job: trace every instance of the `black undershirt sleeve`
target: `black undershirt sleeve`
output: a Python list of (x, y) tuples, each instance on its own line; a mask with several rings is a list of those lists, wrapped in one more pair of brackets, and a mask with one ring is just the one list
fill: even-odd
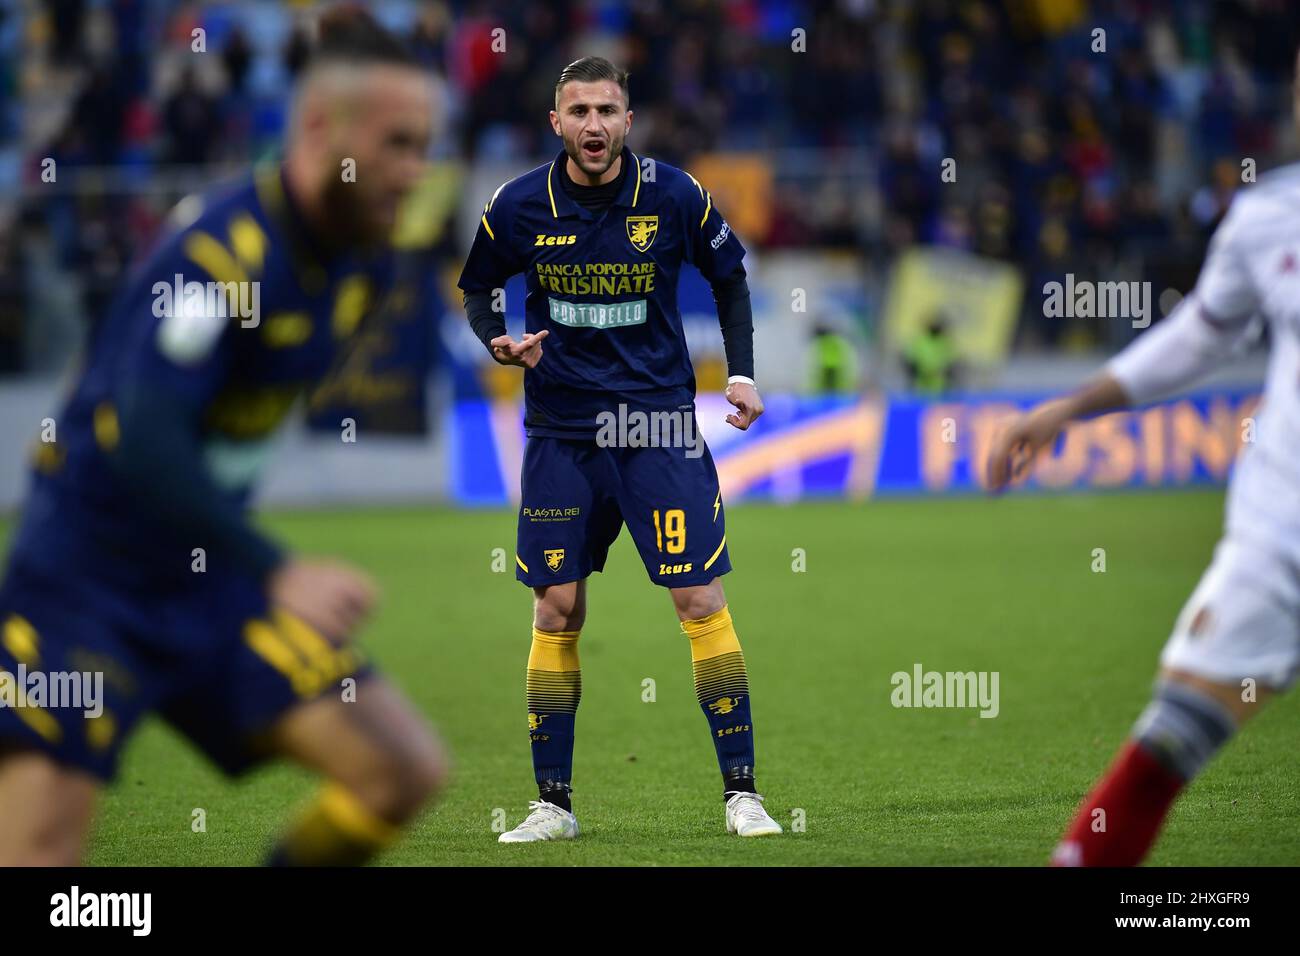
[(465, 292), (464, 301), (466, 313), (473, 331), (488, 350), (492, 351), (490, 343), (493, 338), (506, 334), (507, 330), (503, 317), (492, 308), (493, 293), (489, 291)]
[(219, 490), (203, 463), (201, 447), (192, 421), (184, 406), (162, 389), (129, 382), (122, 387), (116, 399), (121, 440), (109, 459), (116, 472), (148, 502), (152, 511), (197, 545), (214, 550), (233, 560), (235, 564), (262, 581), (286, 559), (283, 550), (251, 526), (244, 509)]
[(738, 267), (737, 272), (712, 286), (714, 296), (717, 307), (728, 368), (728, 375), (740, 375), (753, 379), (754, 373), (752, 308), (744, 268)]

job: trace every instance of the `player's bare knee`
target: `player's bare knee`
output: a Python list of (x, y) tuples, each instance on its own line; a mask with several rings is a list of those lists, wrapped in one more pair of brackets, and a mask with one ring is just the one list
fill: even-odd
[(407, 753), (404, 766), (407, 777), (406, 787), (407, 795), (417, 809), (443, 791), (446, 787), (450, 772), (450, 760), (446, 750), (436, 736), (430, 734), (427, 739), (417, 742)]
[(1271, 689), (1250, 679), (1235, 683), (1212, 680), (1175, 668), (1160, 669), (1160, 680), (1186, 687), (1212, 698), (1228, 711), (1239, 726), (1259, 712), (1261, 705), (1273, 694)]
[(75, 867), (81, 864), (81, 842), (66, 835), (56, 835), (35, 841), (25, 846), (10, 848), (0, 852), (0, 867)]
[(726, 599), (721, 580), (716, 578), (707, 585), (672, 589), (671, 593), (675, 608), (680, 619), (684, 621), (698, 620), (717, 612), (726, 606)]
[(402, 766), (393, 809), (399, 819), (407, 819), (418, 812), (445, 788), (447, 777), (446, 760), (427, 754), (423, 754)]
[(581, 630), (585, 623), (585, 595), (578, 582), (566, 585), (559, 585), (535, 589), (534, 627), (540, 630), (553, 632)]
[(19, 866), (76, 866), (80, 864), (93, 809), (97, 785), (88, 775), (63, 768), (43, 756), (27, 752), (11, 752), (0, 759), (0, 867)]
[(446, 787), (450, 769), (450, 762), (446, 749), (431, 728), (422, 726), (419, 730), (408, 731), (401, 739), (388, 747), (383, 759), (386, 778), (383, 799), (390, 819), (403, 820), (412, 816)]
[(445, 790), (450, 772), (450, 762), (444, 747), (433, 737), (426, 741), (412, 742), (411, 746), (403, 747), (389, 766), (388, 779), (384, 798), (386, 816), (393, 821), (404, 821), (412, 817)]
[(86, 822), (70, 808), (61, 807), (56, 800), (54, 807), (35, 811), (21, 833), (15, 833), (12, 825), (0, 844), (0, 868), (13, 867), (68, 867), (81, 865)]
[(430, 796), (432, 775), (424, 764), (417, 766), (405, 763), (397, 753), (374, 754), (359, 773), (348, 773), (337, 780), (374, 814), (393, 823), (404, 822), (420, 809)]
[(297, 740), (290, 731), (286, 751), (347, 790), (373, 813), (393, 823), (403, 823), (444, 787), (449, 771), (449, 759), (443, 745), (432, 727), (396, 689), (379, 678), (353, 704), (325, 703), (311, 704), (299, 715)]

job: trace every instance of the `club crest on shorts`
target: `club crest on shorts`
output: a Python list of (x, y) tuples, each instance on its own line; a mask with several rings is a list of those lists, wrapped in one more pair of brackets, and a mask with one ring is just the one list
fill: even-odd
[(547, 567), (553, 572), (558, 572), (564, 563), (565, 549), (550, 549), (543, 552)]
[(634, 248), (639, 252), (646, 252), (653, 243), (658, 231), (658, 215), (648, 216), (629, 216), (626, 220), (626, 228), (629, 239)]

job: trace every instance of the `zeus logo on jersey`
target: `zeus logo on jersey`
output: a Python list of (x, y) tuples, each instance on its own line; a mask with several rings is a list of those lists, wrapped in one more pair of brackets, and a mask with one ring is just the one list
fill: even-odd
[(553, 246), (575, 244), (577, 235), (554, 235), (536, 234), (535, 246)]

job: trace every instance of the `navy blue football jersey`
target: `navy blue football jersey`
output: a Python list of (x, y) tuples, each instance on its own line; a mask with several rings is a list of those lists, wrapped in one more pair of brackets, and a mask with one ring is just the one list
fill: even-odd
[(711, 194), (686, 171), (635, 154), (625, 147), (621, 158), (629, 172), (619, 196), (599, 215), (575, 203), (562, 188), (567, 153), (501, 186), (487, 203), (458, 285), (466, 294), (503, 288), (508, 278), (522, 271), (526, 276), (525, 327), (531, 333), (549, 330), (540, 363), (524, 373), (527, 433), (539, 437), (595, 437), (597, 415), (625, 402), (632, 409), (671, 409), (693, 404), (695, 381), (677, 301), (677, 286), (683, 263), (692, 263), (711, 284), (731, 278), (740, 267), (746, 251), (711, 200)]
[[(33, 486), (12, 558), (25, 564), (75, 571), (84, 563), (97, 573), (160, 583), (184, 578), (190, 570), (192, 540), (183, 540), (152, 512), (147, 494), (125, 483), (107, 457), (119, 442), (116, 397), (123, 383), (142, 382), (183, 409), (194, 428), (206, 468), (222, 493), (245, 506), (267, 453), (271, 437), (301, 395), (330, 371), (363, 319), (388, 292), (392, 282), (392, 250), (330, 253), (316, 245), (286, 193), (279, 167), (271, 167), (226, 188), (182, 202), (155, 250), (131, 271), (105, 317), (94, 327), (65, 406), (54, 417), (54, 440), (36, 443)], [(215, 291), (226, 307), (213, 309)]]

